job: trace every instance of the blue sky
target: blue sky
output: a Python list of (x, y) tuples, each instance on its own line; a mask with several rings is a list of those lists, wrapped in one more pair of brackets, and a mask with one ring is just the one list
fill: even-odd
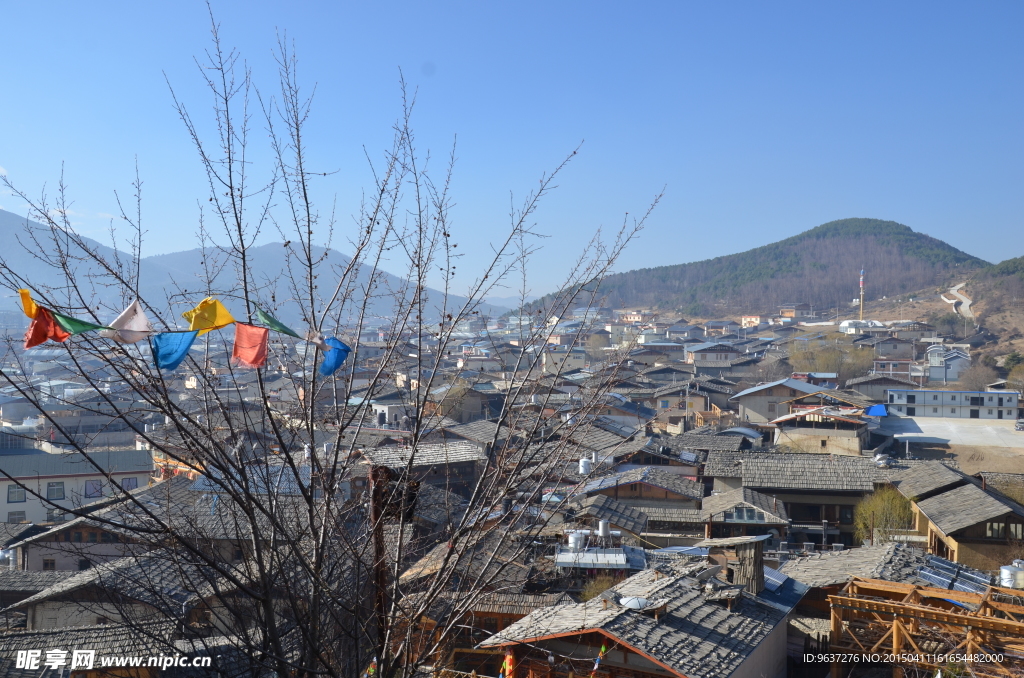
[[(375, 154), (386, 148), (399, 107), (398, 68), (419, 91), (415, 124), (421, 146), (443, 157), (458, 134), (455, 229), (469, 269), (506, 225), (510, 192), (520, 196), (582, 140), (582, 150), (536, 216), (538, 230), (550, 235), (534, 262), (531, 284), (538, 295), (556, 287), (568, 256), (577, 252), (598, 226), (614, 227), (625, 212), (638, 213), (664, 185), (667, 195), (638, 242), (622, 257), (618, 270), (700, 260), (772, 242), (834, 219), (857, 216), (897, 220), (992, 262), (1024, 254), (1022, 231), (1022, 74), (1024, 6), (1019, 3), (908, 3), (308, 2), (273, 3), (213, 1), (226, 45), (238, 47), (264, 89), (273, 87), (272, 49), (279, 29), (296, 41), (304, 81), (318, 88), (309, 138), (314, 165), (337, 173), (320, 183), (319, 203), (326, 212), (334, 201), (344, 229), (369, 181), (362, 147)], [(113, 191), (128, 195), (137, 157), (144, 183), (148, 254), (186, 249), (205, 193), (201, 169), (172, 107), (164, 73), (197, 116), (209, 105), (191, 60), (209, 45), (206, 5), (190, 0), (172, 2), (4, 3), (0, 167), (31, 194), (55, 185), (62, 166), (74, 201), (75, 222), (87, 234), (100, 238), (116, 208)], [(20, 201), (0, 194), (0, 208), (23, 212)]]

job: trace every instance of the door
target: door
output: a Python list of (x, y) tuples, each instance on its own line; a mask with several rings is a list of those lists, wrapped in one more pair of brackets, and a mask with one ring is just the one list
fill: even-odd
[(910, 416), (916, 416), (916, 407), (907, 407), (907, 415)]
[(969, 414), (970, 418), (975, 419), (980, 418), (980, 410), (976, 409), (971, 409)]
[(997, 418), (999, 419), (1003, 419), (1003, 411), (1004, 410), (1000, 409), (998, 410), (997, 411)]

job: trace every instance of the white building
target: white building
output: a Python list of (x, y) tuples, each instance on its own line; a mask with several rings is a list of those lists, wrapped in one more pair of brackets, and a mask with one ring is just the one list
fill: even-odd
[(21, 454), (0, 454), (0, 468), (4, 472), (0, 482), (0, 521), (11, 523), (29, 522), (34, 523), (63, 521), (65, 510), (91, 503), (103, 498), (117, 495), (121, 489), (130, 490), (148, 485), (154, 469), (151, 453), (146, 450), (129, 450), (94, 452), (87, 456), (80, 453), (51, 454), (38, 450), (23, 450)]
[(1011, 419), (1024, 418), (1024, 408), (1021, 407), (1020, 394), (1014, 391), (968, 391), (887, 389), (887, 399), (890, 414), (902, 416), (984, 419)]

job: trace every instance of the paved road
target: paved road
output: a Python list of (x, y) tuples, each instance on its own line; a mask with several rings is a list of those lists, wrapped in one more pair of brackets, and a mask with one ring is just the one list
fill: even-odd
[[(882, 419), (879, 432), (893, 434), (900, 441), (940, 443), (959, 446), (1018, 448), (1024, 456), (1024, 432), (1014, 431), (1014, 420), (953, 419), (922, 417), (900, 417), (890, 416)], [(1024, 473), (1024, 460), (1020, 470)]]
[(975, 318), (971, 308), (972, 300), (971, 300), (958, 291), (968, 283), (964, 282), (950, 288), (949, 292), (961, 301), (961, 306), (956, 310), (964, 317), (974, 322)]

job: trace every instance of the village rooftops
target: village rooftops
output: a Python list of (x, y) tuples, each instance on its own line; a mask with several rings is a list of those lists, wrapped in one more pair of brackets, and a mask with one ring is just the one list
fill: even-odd
[[(481, 643), (481, 647), (543, 643), (561, 638), (577, 639), (591, 631), (638, 654), (679, 678), (708, 678), (731, 675), (786, 618), (807, 589), (796, 580), (788, 579), (773, 592), (766, 589), (756, 596), (744, 591), (728, 607), (706, 591), (705, 582), (696, 577), (708, 568), (706, 562), (685, 566), (666, 566), (642, 571), (618, 584), (612, 589), (584, 603), (564, 605), (537, 610)], [(619, 601), (641, 599), (660, 612), (656, 615), (644, 610), (631, 609)], [(604, 660), (606, 664), (626, 663), (610, 653)], [(580, 659), (592, 659), (594, 655), (580, 655)]]

